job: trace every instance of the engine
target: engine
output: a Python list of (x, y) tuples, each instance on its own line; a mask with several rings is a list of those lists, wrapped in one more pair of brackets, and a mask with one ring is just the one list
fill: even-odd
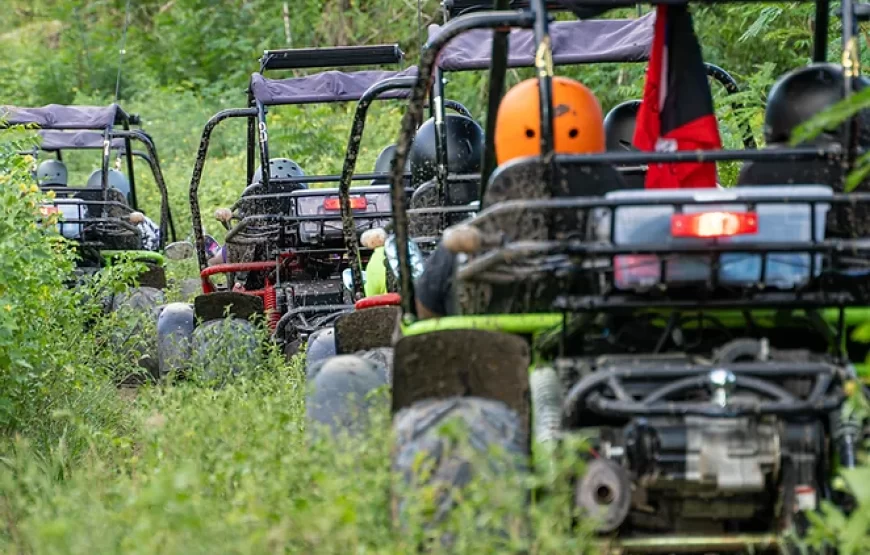
[[(558, 360), (550, 386), (567, 392), (561, 405), (561, 424), (592, 438), (591, 458), (575, 487), (575, 503), (589, 514), (598, 516), (598, 530), (603, 533), (637, 534), (666, 533), (720, 534), (780, 531), (791, 523), (795, 513), (816, 508), (821, 490), (818, 480), (827, 458), (825, 431), (831, 414), (843, 398), (830, 364), (809, 361), (806, 352), (776, 352), (757, 341), (754, 352), (750, 340), (739, 340), (741, 349), (730, 346), (729, 355), (705, 359), (687, 355), (651, 356), (633, 355)], [(540, 379), (531, 382), (538, 434), (547, 414), (545, 388)]]
[(814, 508), (816, 504), (816, 469), (822, 452), (821, 427), (817, 424), (790, 424), (774, 419), (687, 417), (683, 419), (636, 419), (622, 428), (602, 428), (598, 449), (599, 457), (590, 461), (587, 471), (576, 487), (575, 502), (590, 513), (602, 515), (601, 531), (613, 531), (627, 526), (635, 531), (722, 533), (729, 530), (758, 531), (784, 519), (779, 509), (785, 493), (800, 495), (789, 504), (797, 508)]

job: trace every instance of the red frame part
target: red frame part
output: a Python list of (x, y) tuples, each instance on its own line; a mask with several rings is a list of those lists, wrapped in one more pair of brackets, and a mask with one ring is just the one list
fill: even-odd
[(355, 309), (363, 309), (384, 306), (397, 306), (401, 304), (401, 296), (397, 293), (388, 293), (369, 297), (358, 300), (355, 304)]
[[(212, 275), (238, 272), (261, 271), (269, 271), (277, 268), (278, 263), (275, 261), (236, 263), (229, 263), (212, 266), (201, 271), (201, 278), (204, 294), (214, 293), (216, 289), (210, 279)], [(276, 329), (277, 323), (280, 318), (280, 314), (277, 309), (277, 294), (271, 282), (267, 278), (263, 289), (251, 291), (244, 290), (240, 291), (245, 294), (257, 296), (263, 299), (265, 312), (272, 330)]]
[[(213, 275), (230, 273), (256, 271), (267, 271), (277, 269), (277, 261), (266, 261), (262, 262), (234, 263), (228, 263), (211, 266), (201, 271), (201, 278), (204, 294), (214, 293), (216, 290), (209, 277)], [(262, 292), (256, 291), (245, 292), (247, 293), (262, 296)]]

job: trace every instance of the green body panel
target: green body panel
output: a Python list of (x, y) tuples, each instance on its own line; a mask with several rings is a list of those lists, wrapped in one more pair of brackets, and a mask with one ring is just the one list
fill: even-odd
[[(453, 316), (424, 320), (402, 325), (402, 334), (407, 335), (416, 335), (444, 330), (467, 329), (481, 329), (510, 333), (535, 335), (562, 326), (564, 316), (560, 313), (544, 313), (540, 314), (467, 315)], [(851, 327), (870, 322), (870, 308), (860, 307), (846, 309), (845, 314), (846, 326)], [(742, 327), (745, 323), (743, 314), (738, 311), (707, 311), (707, 313), (715, 315), (725, 326), (735, 328)], [(755, 324), (762, 327), (774, 327), (775, 310), (759, 310), (750, 312)], [(828, 309), (823, 311), (824, 320), (835, 325), (839, 317), (839, 309)], [(649, 311), (662, 313), (664, 319), (667, 313), (663, 311)], [(693, 313), (683, 312), (689, 318)], [(688, 321), (686, 326), (691, 328), (692, 322)]]
[(551, 313), (549, 314), (515, 314), (493, 315), (474, 315), (452, 316), (417, 321), (413, 324), (401, 326), (403, 335), (417, 335), (439, 331), (462, 329), (479, 329), (518, 334), (535, 334), (561, 326), (564, 316), (560, 313)]
[(149, 251), (128, 251), (106, 250), (101, 252), (101, 254), (107, 261), (119, 256), (125, 255), (130, 257), (135, 260), (154, 263), (164, 267), (166, 260), (165, 258), (161, 253)]

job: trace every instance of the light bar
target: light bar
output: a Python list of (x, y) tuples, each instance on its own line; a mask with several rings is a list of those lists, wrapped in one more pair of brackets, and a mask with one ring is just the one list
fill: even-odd
[(674, 214), (671, 219), (671, 233), (673, 237), (708, 238), (730, 237), (739, 235), (756, 234), (758, 230), (758, 221), (757, 214), (753, 212), (706, 212), (693, 214)]

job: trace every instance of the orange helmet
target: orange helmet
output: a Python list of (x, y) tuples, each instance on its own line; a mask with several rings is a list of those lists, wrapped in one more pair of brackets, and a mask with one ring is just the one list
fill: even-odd
[[(569, 154), (605, 151), (605, 137), (602, 112), (599, 102), (593, 93), (578, 81), (563, 77), (552, 77), (553, 101), (554, 141), (555, 152)], [(539, 80), (534, 78), (522, 82), (510, 89), (504, 97), (499, 108), (496, 125), (495, 146), (498, 164), (502, 164), (519, 157), (540, 155), (540, 123)]]

